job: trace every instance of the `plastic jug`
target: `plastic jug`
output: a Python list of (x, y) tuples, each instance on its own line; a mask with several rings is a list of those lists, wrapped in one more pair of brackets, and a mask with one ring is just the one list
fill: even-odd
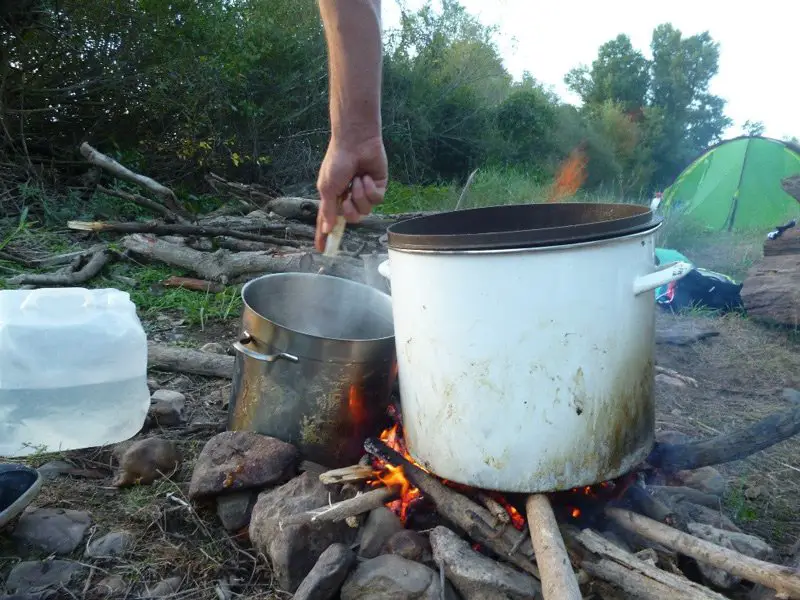
[(39, 452), (51, 452), (99, 446), (123, 441), (135, 435), (144, 423), (151, 401), (146, 381), (147, 361), (147, 339), (129, 294), (113, 289), (54, 288), (34, 290), (0, 290), (0, 456), (24, 456)]

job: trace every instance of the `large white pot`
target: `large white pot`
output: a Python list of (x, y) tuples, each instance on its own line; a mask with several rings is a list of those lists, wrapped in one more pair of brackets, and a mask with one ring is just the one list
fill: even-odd
[(686, 275), (691, 266), (681, 262), (655, 268), (654, 236), (659, 223), (646, 230), (616, 238), (544, 247), (470, 251), (429, 251), (392, 248), (390, 238), (389, 260), (380, 267), (383, 274), (390, 278), (405, 440), (411, 457), (441, 478), (480, 488), (525, 493), (570, 489), (619, 477), (646, 458), (654, 443), (654, 357), (655, 303), (652, 289)]

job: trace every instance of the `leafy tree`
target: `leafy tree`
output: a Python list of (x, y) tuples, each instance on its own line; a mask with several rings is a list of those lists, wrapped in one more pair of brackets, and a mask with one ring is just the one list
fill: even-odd
[(746, 120), (743, 126), (743, 129), (747, 135), (752, 136), (760, 136), (764, 134), (765, 130), (765, 126), (763, 122), (759, 121), (754, 121)]

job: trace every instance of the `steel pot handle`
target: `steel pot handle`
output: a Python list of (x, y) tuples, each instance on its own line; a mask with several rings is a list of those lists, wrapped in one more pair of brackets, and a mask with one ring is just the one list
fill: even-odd
[(389, 281), (391, 281), (390, 272), (389, 260), (385, 260), (379, 264), (377, 269), (379, 274)]
[(680, 279), (689, 273), (694, 268), (691, 264), (684, 262), (672, 262), (664, 265), (654, 272), (643, 276), (637, 277), (634, 282), (633, 287), (633, 291), (634, 295), (639, 295), (646, 292), (652, 291), (659, 287)]
[(272, 363), (282, 359), (297, 363), (299, 360), (297, 356), (282, 352), (274, 354), (265, 354), (257, 352), (246, 347), (245, 344), (250, 344), (253, 340), (252, 336), (248, 333), (244, 332), (240, 340), (232, 344), (233, 348), (237, 351), (253, 359), (265, 362)]

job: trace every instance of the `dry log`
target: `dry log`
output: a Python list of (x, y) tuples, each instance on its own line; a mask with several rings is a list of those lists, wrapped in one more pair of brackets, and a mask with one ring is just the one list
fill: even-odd
[(22, 274), (10, 278), (6, 281), (13, 285), (56, 286), (76, 286), (86, 282), (99, 274), (112, 257), (109, 250), (104, 247), (92, 254), (90, 258), (81, 266), (83, 255), (79, 255), (72, 264), (54, 273), (30, 274)]
[(219, 293), (225, 290), (223, 284), (197, 279), (184, 277), (172, 276), (162, 281), (161, 286), (168, 288), (179, 288), (209, 293)]
[(797, 175), (790, 176), (783, 179), (781, 183), (782, 187), (785, 192), (793, 197), (800, 202), (800, 174), (795, 174)]
[[(749, 596), (749, 600), (779, 600), (779, 597), (775, 591), (759, 584), (754, 587)], [(784, 563), (785, 566), (796, 570), (800, 570), (800, 538), (791, 551), (791, 555)]]
[(107, 195), (116, 197), (121, 199), (138, 205), (160, 214), (169, 221), (181, 223), (188, 223), (188, 221), (165, 206), (138, 194), (124, 192), (124, 191), (107, 188), (101, 185), (97, 185), (96, 190)]
[(626, 597), (639, 598), (643, 600), (721, 600), (725, 597), (679, 575), (669, 573), (629, 553), (608, 541), (594, 531), (587, 529), (573, 536), (585, 548), (600, 559), (595, 560), (585, 559), (581, 567), (592, 576), (614, 584), (626, 592)]
[(279, 232), (313, 240), (315, 236), (315, 226), (290, 221), (274, 213), (269, 214), (260, 210), (255, 210), (243, 216), (228, 216), (224, 215), (208, 217), (200, 220), (198, 224), (207, 227), (214, 227), (255, 233), (266, 232)]
[(356, 465), (327, 471), (319, 476), (320, 481), (325, 485), (333, 485), (359, 482), (363, 482), (373, 478), (374, 472), (372, 468), (368, 466)]
[(316, 521), (336, 522), (368, 512), (380, 507), (398, 498), (400, 494), (400, 486), (381, 487), (325, 507), (289, 516), (280, 522), (281, 528), (293, 525), (300, 525)]
[(621, 527), (631, 530), (647, 538), (694, 559), (742, 578), (769, 587), (790, 598), (800, 598), (800, 571), (794, 568), (777, 565), (756, 559), (698, 538), (633, 512), (616, 508), (607, 508), (605, 512), (608, 517)]
[(509, 524), (511, 523), (511, 517), (504, 507), (498, 502), (486, 493), (478, 491), (475, 496), (477, 500), (491, 513), (494, 518), (496, 523)]
[(787, 255), (766, 256), (749, 270), (740, 293), (743, 303), (749, 317), (762, 322), (789, 327), (797, 327), (800, 323), (800, 257), (796, 254), (785, 254)]
[(764, 256), (795, 255), (800, 255), (800, 226), (796, 226), (783, 232), (781, 236), (773, 240), (767, 239), (764, 244), (763, 249)]
[(663, 501), (668, 505), (678, 502), (684, 501), (714, 509), (720, 509), (720, 498), (715, 495), (706, 493), (696, 489), (685, 486), (670, 486), (648, 485), (647, 489)]
[(652, 495), (638, 484), (633, 484), (625, 491), (625, 499), (632, 504), (635, 510), (655, 520), (681, 529), (685, 529), (686, 523), (675, 511), (660, 500)]
[(770, 447), (800, 433), (800, 405), (789, 410), (773, 414), (747, 427), (709, 439), (681, 444), (673, 444), (657, 443), (647, 460), (650, 465), (668, 472), (687, 470), (739, 460)]
[(542, 494), (533, 494), (528, 497), (526, 503), (526, 513), (531, 539), (535, 554), (537, 565), (539, 569), (543, 595), (545, 600), (581, 600), (581, 593), (554, 514), (548, 498)]
[(153, 222), (93, 222), (69, 221), (67, 225), (71, 229), (96, 232), (135, 233), (143, 233), (159, 235), (184, 235), (209, 237), (226, 236), (241, 239), (272, 244), (297, 247), (305, 245), (301, 242), (277, 237), (213, 227), (187, 224), (168, 224)]
[(85, 142), (80, 145), (80, 152), (87, 161), (107, 171), (116, 177), (138, 185), (163, 198), (165, 204), (172, 212), (185, 216), (185, 212), (180, 206), (174, 192), (151, 178), (131, 171), (116, 161), (93, 148)]
[(495, 520), (489, 511), (461, 494), (449, 488), (376, 438), (368, 438), (364, 444), (365, 450), (370, 454), (392, 465), (402, 467), (404, 475), (431, 501), (436, 505), (439, 514), (474, 540), (494, 552), (499, 556), (538, 578), (540, 573), (533, 563), (534, 555), (532, 545), (528, 536), (508, 525), (494, 526)]
[(148, 342), (148, 368), (151, 369), (172, 372), (193, 374), (228, 379), (232, 378), (234, 367), (234, 357), (161, 344), (154, 342)]
[(242, 275), (284, 272), (309, 272), (313, 270), (314, 260), (311, 254), (301, 253), (279, 256), (258, 252), (240, 252), (236, 253), (221, 249), (211, 253), (198, 251), (183, 245), (172, 244), (151, 236), (135, 234), (123, 238), (122, 245), (129, 250), (144, 257), (156, 260), (191, 271), (204, 279), (226, 283)]

